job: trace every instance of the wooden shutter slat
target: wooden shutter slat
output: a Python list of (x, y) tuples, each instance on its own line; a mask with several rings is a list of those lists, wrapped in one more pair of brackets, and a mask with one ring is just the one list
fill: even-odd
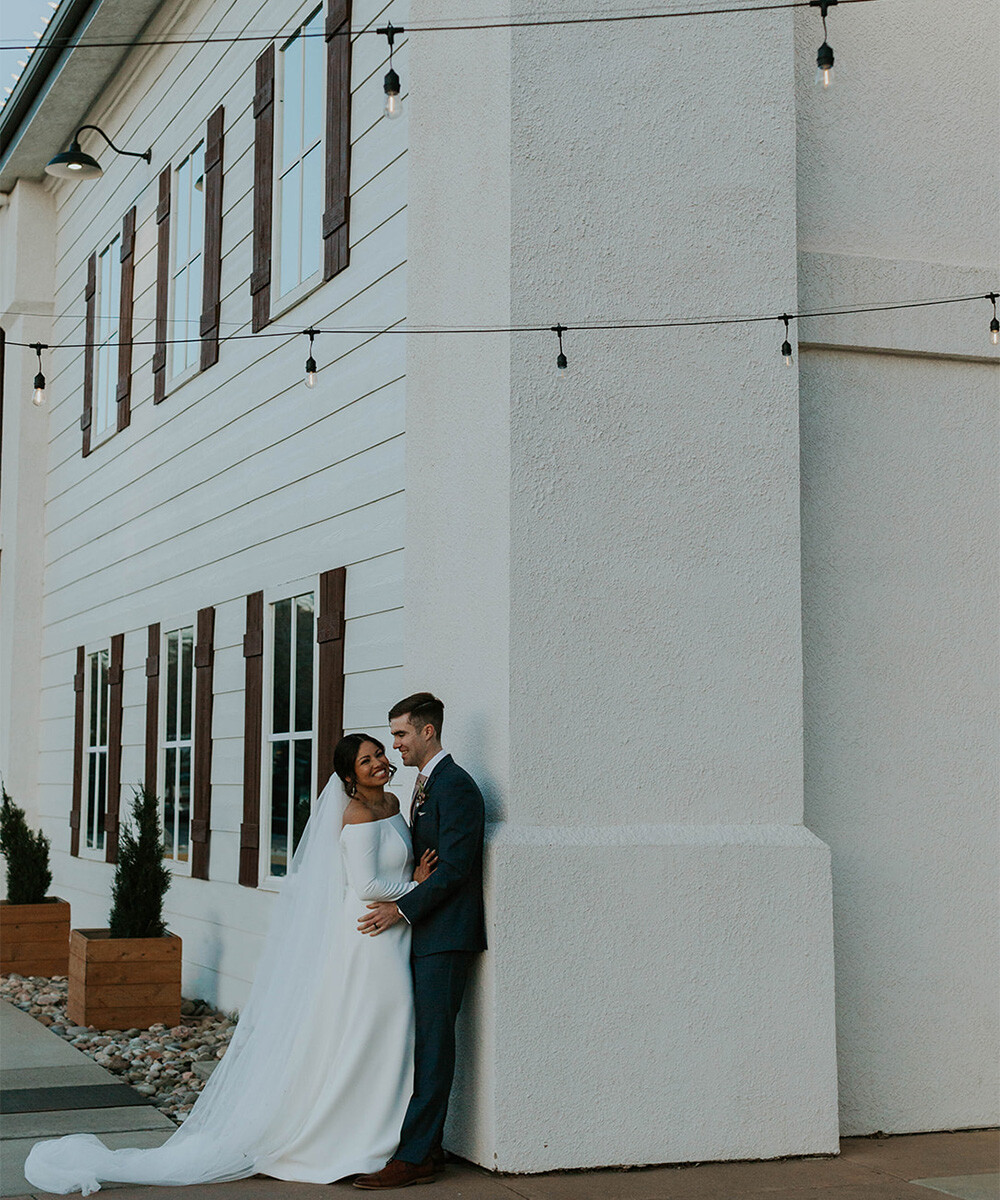
[(134, 205), (126, 214), (123, 221), (120, 257), (121, 263), (118, 374), (116, 398), (117, 402), (117, 430), (121, 431), (129, 425), (132, 363), (132, 345), (135, 244), (136, 208)]
[(243, 780), (243, 816), (240, 832), (239, 884), (249, 887), (256, 887), (259, 881), (259, 823), (261, 767), (263, 685), (263, 630), (264, 610), (263, 591), (258, 591), (247, 596), (246, 611), (246, 630), (243, 643), (245, 663), (244, 763)]
[(169, 221), (171, 206), (171, 168), (169, 164), (161, 172), (159, 178), (159, 195), (156, 213), (157, 229), (157, 252), (155, 310), (155, 343), (152, 364), (154, 383), (154, 404), (162, 402), (166, 392), (167, 341), (169, 292), (170, 252)]
[(144, 785), (148, 794), (155, 795), (157, 791), (157, 779), (159, 716), (159, 667), (160, 623), (155, 623), (148, 626), (148, 650), (145, 669), (146, 677), (146, 708)]
[(270, 319), (270, 298), (272, 231), (272, 182), (273, 170), (275, 49), (272, 42), (257, 59), (254, 104), (255, 135), (254, 140), (253, 234), (253, 268), (251, 278), (252, 312), (252, 328), (254, 333), (265, 327)]
[(316, 739), (317, 749), (317, 790), (321, 791), (333, 773), (333, 754), (335, 746), (343, 735), (344, 689), (344, 643), (346, 580), (346, 568), (341, 567), (323, 573), (320, 577), (319, 606), (317, 625), (318, 659), (318, 705)]
[(197, 638), (195, 648), (195, 692), (193, 774), (192, 788), (191, 867), (193, 877), (207, 880), (209, 876), (209, 855), (211, 820), (211, 780), (215, 610), (211, 606), (199, 610), (197, 621)]
[(218, 361), (221, 285), (224, 152), (224, 108), (221, 104), (209, 118), (206, 132), (204, 188), (205, 204), (205, 220), (202, 311), (200, 321), (201, 350), (200, 369), (204, 370)]
[(91, 435), (93, 403), (95, 353), (94, 341), (95, 335), (96, 307), (97, 255), (95, 251), (88, 260), (88, 273), (85, 293), (86, 307), (84, 370), (83, 411), (81, 419), (82, 439), (82, 455), (87, 456), (91, 451)]
[(72, 856), (79, 856), (79, 832), (81, 819), (85, 720), (85, 646), (78, 646), (76, 657), (76, 670), (73, 681), (75, 695), (73, 775), (70, 820), (71, 837), (70, 852)]
[(120, 794), (121, 787), (122, 713), (124, 634), (112, 636), (109, 671), (108, 722), (108, 750), (107, 793), (104, 825), (106, 834), (105, 847), (105, 862), (113, 863), (117, 862)]
[(349, 260), (351, 60), (352, 43), (350, 35), (351, 0), (330, 0), (325, 30), (327, 49), (327, 116), (325, 158), (325, 207), (323, 219), (324, 279), (328, 280), (348, 266)]

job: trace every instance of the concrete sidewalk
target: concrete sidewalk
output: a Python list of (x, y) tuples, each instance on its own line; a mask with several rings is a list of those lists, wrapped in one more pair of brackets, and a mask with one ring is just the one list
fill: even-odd
[[(424, 1200), (923, 1200), (952, 1196), (965, 1200), (1000, 1200), (1000, 1134), (996, 1130), (842, 1140), (840, 1157), (573, 1172), (526, 1176), (500, 1176), (466, 1164), (451, 1164), (435, 1183), (405, 1195)], [(0, 1002), (0, 1095), (3, 1113), (0, 1148), (0, 1195), (26, 1200), (47, 1195), (30, 1189), (22, 1175), (23, 1162), (34, 1141), (71, 1132), (97, 1132), (111, 1147), (159, 1145), (176, 1126), (118, 1080), (32, 1018), (9, 1005)], [(176, 1189), (109, 1185), (117, 1200), (352, 1200), (364, 1194), (346, 1184), (327, 1186), (287, 1183), (259, 1177), (234, 1183)]]

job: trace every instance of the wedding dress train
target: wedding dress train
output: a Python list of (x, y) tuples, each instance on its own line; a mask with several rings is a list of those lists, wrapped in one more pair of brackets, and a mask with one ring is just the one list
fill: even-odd
[(251, 991), (228, 1050), (183, 1125), (159, 1148), (110, 1150), (94, 1135), (82, 1134), (39, 1143), (29, 1153), (24, 1172), (32, 1186), (52, 1193), (95, 1192), (103, 1182), (173, 1185), (227, 1181), (262, 1173), (282, 1179), (321, 1183), (380, 1168), (395, 1150), (412, 1083), (413, 1015), (409, 926), (403, 921), (374, 938), (358, 934), (355, 923), (370, 899), (396, 899), (414, 886), (409, 831), (401, 815), (340, 830), (344, 804), (340, 781), (334, 776), (318, 800), (281, 891)]

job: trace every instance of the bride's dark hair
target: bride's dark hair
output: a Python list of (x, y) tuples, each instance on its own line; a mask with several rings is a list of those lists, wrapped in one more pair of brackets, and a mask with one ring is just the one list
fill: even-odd
[[(385, 746), (374, 736), (365, 733), (344, 735), (334, 749), (334, 770), (342, 782), (347, 796), (353, 796), (356, 791), (356, 782), (354, 776), (354, 767), (361, 744), (369, 741), (385, 754)], [(397, 768), (391, 761), (388, 765), (390, 782), (396, 772)]]

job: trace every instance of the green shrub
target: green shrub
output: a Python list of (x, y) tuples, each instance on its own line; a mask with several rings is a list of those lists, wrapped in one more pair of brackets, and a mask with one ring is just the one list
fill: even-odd
[(2, 807), (0, 811), (0, 851), (6, 860), (7, 898), (10, 904), (31, 904), (43, 902), (52, 880), (49, 864), (50, 842), (41, 831), (33, 832), (28, 828), (24, 810), (14, 804), (4, 787), (2, 791)]
[(112, 905), (109, 920), (111, 938), (143, 938), (163, 936), (167, 931), (162, 915), (163, 901), (171, 881), (171, 873), (164, 863), (157, 797), (140, 785), (134, 788), (130, 824), (123, 822), (120, 828), (117, 860), (112, 892)]

